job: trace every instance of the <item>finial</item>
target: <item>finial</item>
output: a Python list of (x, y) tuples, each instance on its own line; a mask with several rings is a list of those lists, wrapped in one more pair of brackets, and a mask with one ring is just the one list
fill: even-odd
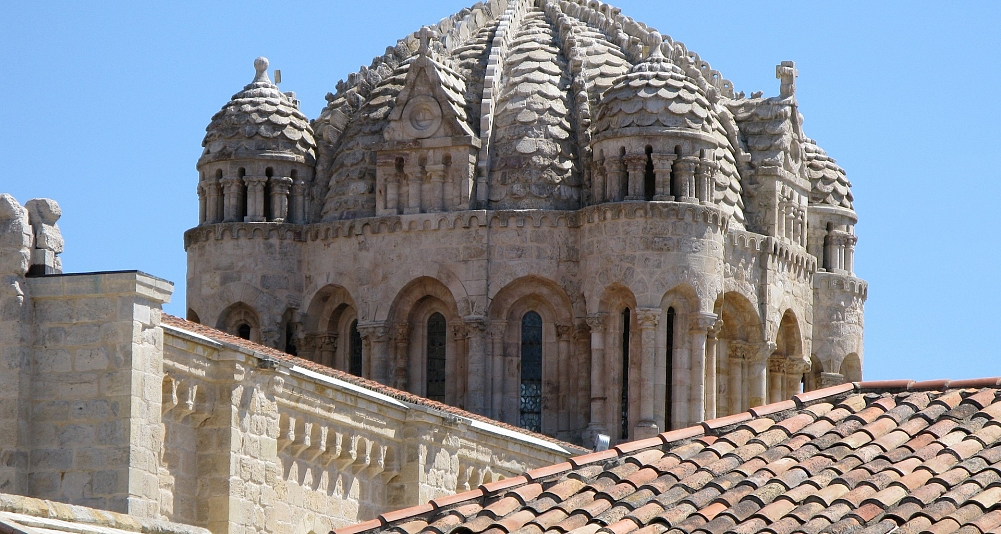
[(654, 31), (648, 32), (644, 38), (645, 44), (650, 48), (646, 59), (651, 59), (662, 58), (664, 57), (661, 50), (661, 45), (663, 42), (663, 38), (661, 34), (655, 30)]
[(782, 61), (776, 68), (776, 76), (780, 81), (780, 97), (785, 98), (795, 95), (795, 79), (798, 75), (794, 62), (790, 61)]
[(255, 59), (254, 64), (256, 71), (256, 75), (253, 83), (261, 82), (270, 83), (270, 79), (268, 78), (267, 71), (269, 64), (269, 60), (265, 57), (262, 56)]
[(430, 48), (430, 40), (438, 37), (437, 32), (426, 26), (424, 26), (419, 30), (420, 46), (418, 53), (424, 55), (428, 55)]

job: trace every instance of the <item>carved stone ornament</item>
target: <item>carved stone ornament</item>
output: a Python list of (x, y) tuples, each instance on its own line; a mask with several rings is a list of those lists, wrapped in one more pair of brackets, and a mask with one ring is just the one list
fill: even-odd
[(435, 134), (441, 126), (442, 118), (442, 111), (438, 102), (429, 95), (418, 95), (411, 98), (404, 108), (402, 125), (406, 134), (419, 139), (428, 138)]

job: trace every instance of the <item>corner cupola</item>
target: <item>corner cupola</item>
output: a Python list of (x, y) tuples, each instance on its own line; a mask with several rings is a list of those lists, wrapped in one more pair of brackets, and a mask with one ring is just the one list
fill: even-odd
[(227, 222), (281, 222), (306, 223), (309, 209), (307, 191), (312, 182), (316, 156), (316, 144), (309, 121), (300, 110), (294, 93), (281, 91), (267, 75), (268, 59), (259, 56), (254, 63), (256, 73), (253, 81), (233, 96), (211, 120), (202, 144), (204, 149), (197, 165), (199, 173), (200, 225)]
[(467, 89), (463, 77), (435, 52), (437, 33), (426, 27), (419, 32), (420, 44), (417, 54), (410, 58), (404, 85), (397, 97), (383, 134), (384, 142), (377, 151), (376, 190), (376, 214), (380, 216), (469, 209), (477, 153), (481, 143), (467, 116), (465, 96)]
[(714, 109), (717, 90), (690, 75), (661, 50), (666, 47), (669, 55), (676, 53), (673, 48), (665, 45), (662, 36), (657, 31), (650, 31), (643, 40), (649, 49), (647, 57), (614, 83), (603, 95), (597, 108), (592, 148), (596, 163), (592, 191), (594, 202), (640, 201), (644, 200), (696, 202), (713, 202), (712, 179), (718, 168), (716, 151), (720, 146), (714, 131), (718, 122)]

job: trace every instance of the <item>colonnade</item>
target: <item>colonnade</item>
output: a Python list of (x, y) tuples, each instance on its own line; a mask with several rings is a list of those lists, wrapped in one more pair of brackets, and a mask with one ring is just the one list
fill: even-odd
[[(649, 147), (645, 153), (606, 156), (595, 164), (592, 189), (595, 203), (608, 202), (653, 200), (661, 201), (698, 202), (707, 203), (712, 202), (714, 193), (713, 178), (719, 167), (711, 150), (702, 150), (700, 155), (682, 156), (672, 153), (655, 153)], [(653, 185), (651, 196), (649, 188), (651, 173)]]
[(225, 177), (220, 169), (214, 176), (204, 177), (198, 185), (199, 207), (199, 224), (210, 224), (228, 222), (287, 222), (295, 224), (303, 224), (307, 222), (308, 200), (306, 181), (298, 177), (297, 170), (292, 170), (289, 176), (274, 176), (269, 168), (264, 175), (246, 175), (241, 167), (237, 176)]
[(431, 163), (436, 157), (418, 157), (412, 154), (380, 153), (377, 158), (376, 193), (376, 216), (438, 212), (459, 209), (469, 209), (469, 196), (471, 191), (470, 166), (457, 157), (454, 165), (450, 153), (441, 155), (436, 163)]

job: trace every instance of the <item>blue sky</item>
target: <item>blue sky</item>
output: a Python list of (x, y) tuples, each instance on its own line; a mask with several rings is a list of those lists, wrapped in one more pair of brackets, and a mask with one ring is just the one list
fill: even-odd
[[(866, 379), (1001, 376), (999, 247), (990, 231), (1001, 208), (1001, 174), (996, 160), (1001, 154), (1001, 108), (994, 101), (1001, 77), (1001, 2), (928, 3), (920, 2), (675, 2), (664, 0), (618, 0), (625, 13), (686, 44), (743, 91), (779, 92), (773, 69), (783, 59), (797, 62), (797, 93), (807, 132), (849, 172), (860, 218), (855, 270), (871, 284), (866, 311)], [(68, 244), (63, 259), (66, 271), (139, 269), (176, 282), (175, 298), (166, 311), (182, 316), (186, 262), (181, 233), (197, 222), (196, 165), (204, 129), (213, 114), (253, 77), (253, 58), (265, 54), (283, 74), (282, 89), (296, 91), (306, 114), (315, 118), (335, 84), (403, 36), (467, 6), (463, 0), (355, 2), (148, 2), (55, 3), (0, 0), (0, 108), (5, 124), (0, 130), (0, 192), (10, 192), (23, 203), (32, 197), (54, 197), (65, 211), (60, 226)]]

